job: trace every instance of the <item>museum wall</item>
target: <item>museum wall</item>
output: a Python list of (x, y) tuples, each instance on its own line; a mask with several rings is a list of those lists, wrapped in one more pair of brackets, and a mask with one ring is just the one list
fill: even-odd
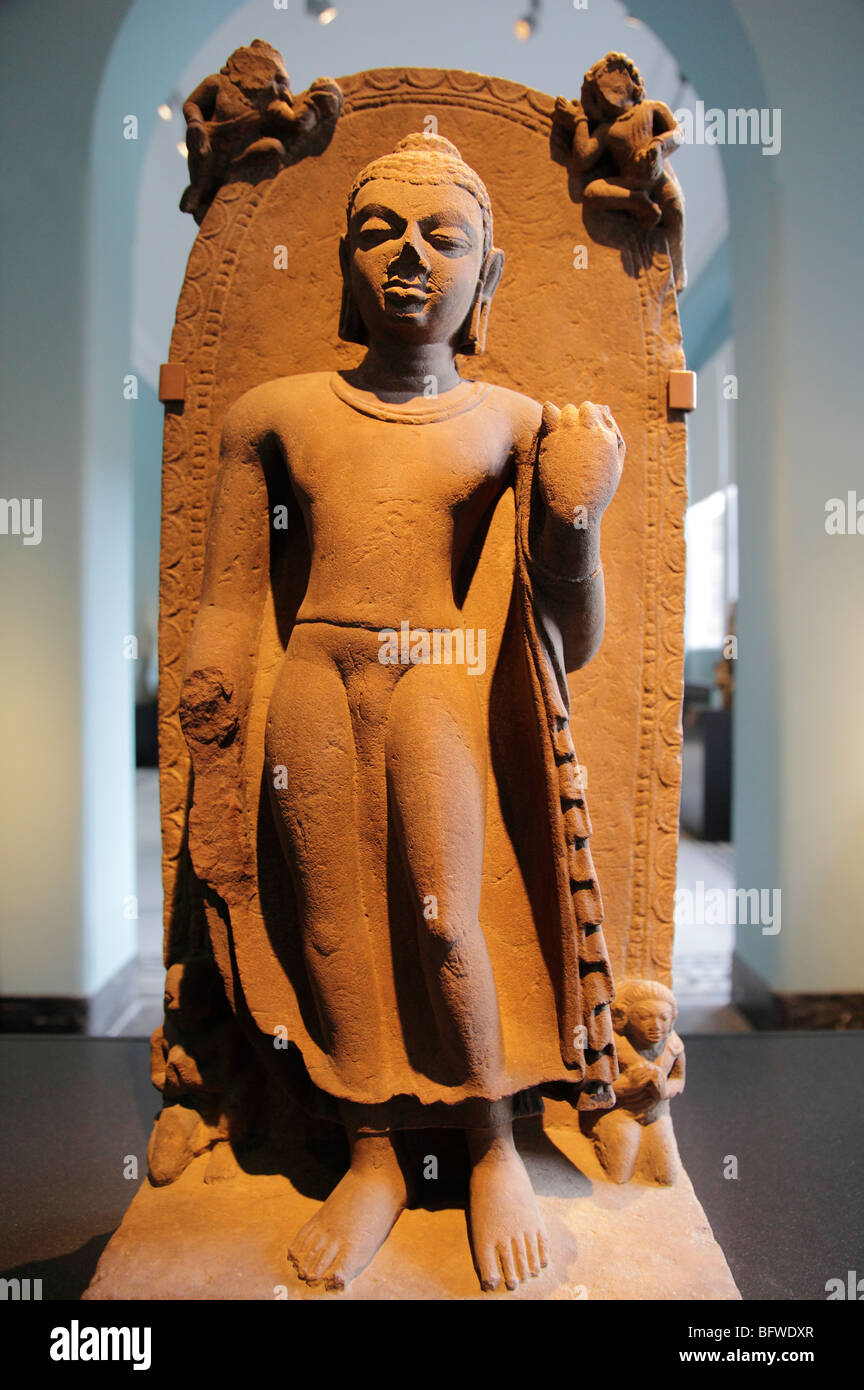
[[(829, 92), (857, 89), (864, 38), (864, 11), (850, 0), (834, 0), (820, 9), (815, 44), (813, 7), (799, 0), (779, 6), (763, 1), (738, 8), (762, 64), (768, 106), (783, 108), (785, 157), (777, 157), (774, 244), (767, 271), (774, 285), (755, 285), (752, 304), (738, 278), (747, 247), (736, 251), (735, 336), (740, 348), (742, 395), (748, 397), (739, 427), (741, 586), (741, 700), (737, 713), (736, 829), (739, 881), (748, 887), (770, 854), (751, 762), (760, 743), (770, 746), (776, 817), (775, 881), (783, 891), (783, 929), (773, 938), (739, 927), (737, 951), (782, 993), (851, 992), (864, 989), (864, 939), (861, 932), (861, 903), (864, 898), (864, 760), (858, 692), (864, 680), (862, 537), (826, 532), (826, 502), (862, 487), (859, 444), (860, 238), (864, 201), (861, 183), (844, 176), (861, 159), (854, 125), (833, 121)], [(744, 355), (753, 318), (771, 303), (773, 332), (762, 353)], [(764, 648), (776, 665), (769, 678), (763, 657), (747, 675), (743, 650)], [(770, 430), (769, 449), (753, 448), (757, 412)], [(825, 181), (818, 196), (804, 186), (804, 170), (822, 170)], [(760, 596), (756, 560), (770, 565), (770, 588)], [(764, 474), (757, 506), (746, 487)]]
[[(153, 100), (221, 62), (234, 40), (234, 3), (90, 0), (76, 6), (74, 26), (60, 0), (35, 7), (21, 2), (2, 9), (4, 78), (13, 129), (3, 189), (5, 263), (2, 286), (3, 341), (4, 496), (43, 497), (45, 538), (40, 546), (0, 544), (6, 674), (3, 690), (3, 995), (92, 995), (134, 952), (134, 922), (123, 909), (135, 892), (132, 718), (133, 667), (123, 643), (141, 621), (131, 579), (136, 545), (140, 573), (153, 565), (133, 527), (134, 474), (150, 439), (122, 392), (131, 357), (132, 265), (139, 220), (142, 160), (157, 127)], [(736, 709), (735, 835), (739, 885), (783, 890), (783, 928), (775, 937), (741, 926), (737, 953), (772, 989), (791, 992), (864, 989), (864, 944), (860, 930), (864, 764), (854, 696), (864, 675), (859, 538), (826, 534), (825, 502), (861, 485), (854, 431), (860, 327), (856, 293), (862, 204), (856, 131), (833, 121), (829, 93), (857, 89), (864, 14), (852, 0), (826, 0), (818, 14), (819, 45), (813, 42), (814, 8), (802, 0), (703, 5), (641, 0), (637, 12), (671, 50), (707, 105), (782, 107), (784, 149), (774, 158), (748, 147), (721, 148), (729, 194), (733, 329), (740, 388), (735, 408), (740, 512), (740, 603)], [(527, 44), (501, 62), (507, 15), (490, 2), (443, 23), (441, 7), (378, 6), (393, 22), (324, 31), (311, 24), (281, 42), (297, 90), (320, 71), (344, 72), (401, 61), (482, 68), (550, 90), (577, 88), (585, 58), (603, 47), (581, 41), (549, 71)], [(242, 41), (258, 13), (262, 35), (279, 43), (272, 6), (243, 6)], [(122, 140), (119, 126), (127, 112), (140, 113), (138, 144)], [(622, 30), (619, 41), (639, 58), (640, 31)], [(51, 76), (50, 100), (39, 97), (36, 65)], [(349, 47), (330, 63), (323, 55), (327, 37)], [(178, 213), (168, 237), (192, 237)], [(151, 424), (157, 408), (142, 386)], [(728, 254), (714, 247), (714, 272)]]
[[(7, 680), (3, 684), (2, 853), (5, 892), (2, 924), (3, 996), (93, 996), (135, 951), (134, 777), (132, 696), (135, 668), (124, 639), (133, 634), (132, 402), (124, 397), (124, 378), (129, 372), (130, 275), (140, 144), (157, 118), (149, 93), (153, 85), (169, 90), (185, 43), (191, 52), (227, 5), (148, 5), (132, 24), (131, 6), (96, 0), (77, 6), (72, 26), (69, 7), (58, 0), (36, 7), (21, 2), (3, 7), (4, 82), (13, 126), (3, 185), (4, 259), (2, 310), (5, 334), (1, 408), (4, 421), (3, 494), (44, 499), (43, 540), (38, 546), (4, 544), (0, 553)], [(122, 140), (122, 117), (129, 112), (142, 113), (138, 143)], [(51, 75), (49, 100), (34, 100), (34, 70)], [(23, 51), (33, 54), (32, 66), (19, 62)]]
[[(4, 239), (2, 292), (3, 368), (0, 384), (4, 430), (3, 495), (45, 499), (42, 544), (26, 546), (8, 536), (0, 549), (4, 650), (2, 769), (3, 993), (74, 994), (92, 984), (84, 964), (84, 858), (82, 721), (84, 702), (82, 525), (85, 507), (85, 456), (87, 368), (83, 342), (87, 303), (85, 274), (92, 107), (120, 14), (111, 0), (80, 6), (73, 33), (62, 20), (62, 4), (5, 6), (2, 18), (3, 83), (11, 127), (2, 186)], [(106, 967), (122, 958), (108, 949)]]

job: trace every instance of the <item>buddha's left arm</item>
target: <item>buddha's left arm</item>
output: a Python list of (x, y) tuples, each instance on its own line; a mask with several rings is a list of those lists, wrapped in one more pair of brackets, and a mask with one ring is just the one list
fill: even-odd
[(587, 663), (599, 648), (605, 625), (605, 589), (600, 557), (600, 534), (602, 517), (617, 488), (623, 467), (624, 443), (608, 408), (585, 401), (579, 408), (569, 405), (561, 410), (546, 402), (538, 448), (530, 530), (532, 575), (554, 614), (564, 637), (567, 668), (573, 670)]

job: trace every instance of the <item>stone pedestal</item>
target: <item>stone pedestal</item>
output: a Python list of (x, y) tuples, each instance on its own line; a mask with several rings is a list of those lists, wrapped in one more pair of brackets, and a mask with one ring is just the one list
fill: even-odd
[(727, 1264), (685, 1171), (674, 1187), (660, 1188), (634, 1182), (620, 1187), (605, 1180), (585, 1139), (574, 1127), (523, 1125), (518, 1139), (550, 1234), (552, 1257), (548, 1269), (513, 1293), (482, 1294), (471, 1261), (465, 1210), (460, 1206), (406, 1210), (372, 1264), (340, 1295), (309, 1288), (298, 1280), (285, 1255), (290, 1236), (315, 1210), (328, 1185), (328, 1174), (310, 1158), (294, 1182), (281, 1175), (243, 1172), (229, 1181), (204, 1184), (207, 1155), (197, 1159), (175, 1184), (158, 1190), (145, 1180), (101, 1259), (85, 1299), (202, 1300), (342, 1299), (357, 1300), (442, 1299), (736, 1300), (740, 1297)]

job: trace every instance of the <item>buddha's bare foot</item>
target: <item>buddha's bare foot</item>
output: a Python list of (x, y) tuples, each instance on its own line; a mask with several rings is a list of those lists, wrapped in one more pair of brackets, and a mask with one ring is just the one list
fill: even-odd
[(469, 1220), (475, 1264), (483, 1291), (494, 1291), (503, 1280), (508, 1290), (512, 1290), (529, 1277), (536, 1277), (547, 1264), (549, 1257), (548, 1238), (528, 1174), (514, 1144), (510, 1127), (484, 1136), (475, 1130), (468, 1135), (472, 1164), (470, 1184)]
[(300, 1229), (287, 1254), (299, 1277), (312, 1286), (322, 1283), (329, 1290), (340, 1290), (368, 1264), (385, 1240), (406, 1203), (407, 1195), (405, 1181), (395, 1152), (388, 1137), (375, 1136), (356, 1140), (352, 1148), (352, 1158), (349, 1170), (316, 1214)]

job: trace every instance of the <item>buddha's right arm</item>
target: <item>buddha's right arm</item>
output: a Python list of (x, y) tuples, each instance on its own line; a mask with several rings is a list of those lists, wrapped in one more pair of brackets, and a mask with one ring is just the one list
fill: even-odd
[(228, 413), (222, 435), (219, 470), (207, 534), (201, 602), (191, 632), (181, 696), (181, 722), (187, 737), (200, 742), (225, 741), (244, 707), (254, 668), (255, 648), (269, 566), (269, 529), (268, 490), (261, 458), (262, 430), (245, 396)]

